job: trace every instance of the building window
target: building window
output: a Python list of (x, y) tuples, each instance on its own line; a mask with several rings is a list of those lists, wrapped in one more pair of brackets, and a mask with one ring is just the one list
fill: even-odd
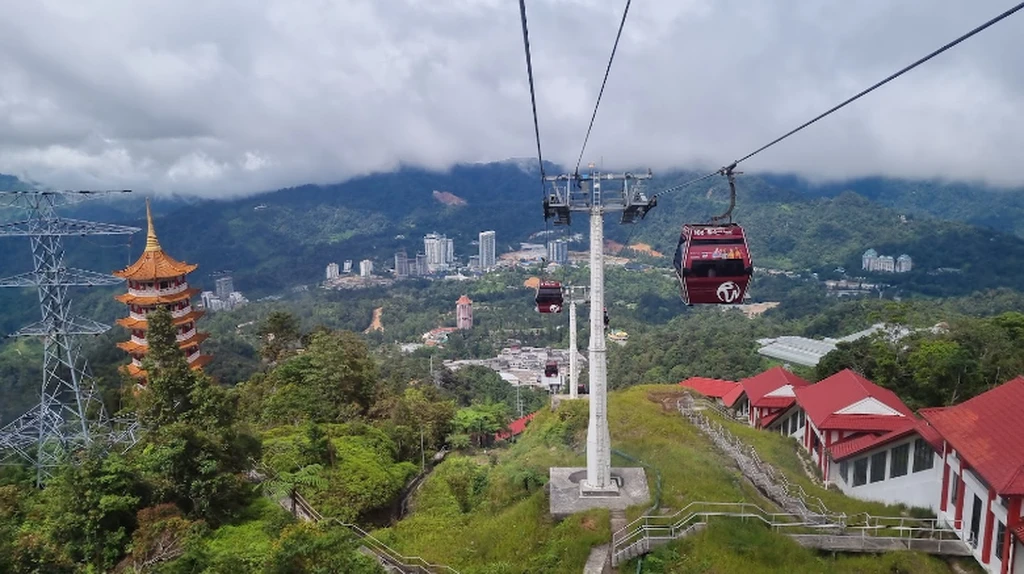
[(934, 452), (930, 445), (923, 439), (917, 439), (914, 443), (914, 453), (913, 472), (917, 472), (933, 468), (934, 458)]
[(909, 449), (911, 445), (907, 444), (904, 444), (892, 449), (892, 460), (891, 464), (890, 477), (894, 478), (906, 475), (908, 470)]
[(1005, 524), (1002, 522), (997, 522), (994, 554), (996, 559), (1002, 561), (1003, 559), (1004, 542), (1005, 534)]
[(161, 281), (159, 285), (159, 288), (162, 289), (167, 289), (168, 287), (168, 283), (165, 281)]
[(860, 486), (866, 484), (867, 480), (868, 458), (862, 458), (854, 461), (853, 478), (853, 486)]
[(799, 418), (799, 428), (803, 428), (805, 425), (805, 413), (802, 409), (798, 412)]
[(849, 470), (849, 466), (848, 461), (840, 461), (839, 472), (841, 477), (844, 482), (849, 483), (849, 478), (848, 474)]
[(873, 483), (885, 480), (887, 451), (882, 451), (871, 456), (871, 482)]
[(955, 506), (957, 502), (958, 489), (959, 481), (959, 477), (956, 472), (951, 473), (950, 488), (950, 493), (949, 500), (951, 505)]

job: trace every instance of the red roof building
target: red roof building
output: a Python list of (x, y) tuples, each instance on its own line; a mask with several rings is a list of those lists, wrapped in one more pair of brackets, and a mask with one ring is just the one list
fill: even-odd
[(1024, 497), (1024, 436), (1022, 432), (1021, 415), (1024, 411), (1024, 377), (1017, 378), (953, 407), (922, 409), (921, 414), (941, 438), (941, 466), (940, 517), (960, 532), (962, 538), (972, 546), (976, 558), (988, 572), (1005, 574), (1019, 570), (1014, 568), (1015, 559), (1024, 566), (1024, 546), (1021, 542), (1024, 526), (1022, 518), (1022, 501)]
[(505, 430), (500, 431), (495, 434), (494, 438), (496, 441), (505, 440), (517, 436), (523, 432), (528, 424), (538, 414), (535, 412), (518, 419), (512, 421)]
[[(808, 386), (811, 384), (782, 367), (778, 366), (751, 377), (739, 381), (740, 391), (736, 396), (727, 398), (726, 405), (731, 407), (746, 415), (750, 424), (758, 428), (765, 428), (796, 403), (795, 389)], [(732, 399), (733, 404), (729, 404), (728, 399)]]
[(679, 383), (680, 386), (691, 389), (709, 398), (715, 399), (724, 405), (724, 398), (740, 388), (737, 382), (701, 377), (692, 377)]
[(879, 386), (847, 368), (815, 384), (794, 389), (797, 404), (806, 414), (807, 424), (803, 425), (802, 443), (819, 467), (824, 477), (829, 477), (829, 457), (824, 455), (826, 450), (839, 443), (866, 435), (880, 435), (903, 429), (917, 419), (911, 410), (891, 391)]

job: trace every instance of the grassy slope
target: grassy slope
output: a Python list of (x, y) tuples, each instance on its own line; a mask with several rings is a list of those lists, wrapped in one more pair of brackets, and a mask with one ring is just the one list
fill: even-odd
[[(543, 489), (525, 489), (519, 484), (528, 473), (546, 477), (548, 466), (583, 466), (585, 437), (586, 402), (561, 407), (558, 412), (541, 411), (514, 446), (500, 451), (492, 466), (485, 455), (471, 460), (459, 456), (440, 465), (418, 494), (415, 513), (393, 527), (374, 533), (406, 555), (419, 555), (433, 562), (450, 565), (463, 573), (580, 572), (592, 545), (607, 542), (609, 535), (608, 512), (596, 511), (554, 524), (547, 515), (548, 499)], [(614, 448), (657, 468), (663, 480), (662, 507), (677, 509), (693, 501), (748, 501), (771, 507), (725, 458), (673, 409), (677, 386), (642, 386), (611, 394), (609, 416)], [(906, 553), (875, 557), (822, 557), (759, 525), (722, 520), (698, 536), (667, 546), (645, 561), (645, 571), (656, 572), (832, 572), (888, 572), (893, 571), (950, 572), (942, 560)], [(466, 467), (471, 461), (487, 480), (477, 479), (479, 495), (465, 512), (456, 491), (460, 482), (452, 469)], [(780, 437), (773, 437), (757, 435), (758, 449), (767, 444), (768, 460), (786, 460), (780, 453), (790, 446)], [(877, 505), (846, 501), (848, 512), (878, 511)], [(630, 508), (629, 519), (644, 513), (645, 507)], [(655, 471), (647, 470), (653, 495)], [(629, 563), (620, 572), (634, 572), (635, 563)], [(631, 464), (616, 456), (615, 465)]]

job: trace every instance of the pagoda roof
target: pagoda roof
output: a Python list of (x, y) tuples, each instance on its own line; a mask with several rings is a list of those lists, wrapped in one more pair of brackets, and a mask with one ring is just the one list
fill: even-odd
[(113, 297), (118, 301), (127, 304), (134, 304), (142, 306), (149, 306), (176, 302), (194, 297), (201, 292), (198, 288), (188, 288), (178, 293), (166, 295), (146, 296), (135, 295), (131, 293), (124, 293)]
[[(128, 329), (148, 329), (148, 322), (144, 319), (137, 319), (129, 316), (117, 319), (115, 323)], [(205, 311), (194, 309), (186, 314), (176, 318), (172, 318), (172, 324), (178, 326), (193, 321), (195, 321), (205, 315)]]
[(165, 253), (159, 243), (155, 230), (148, 200), (147, 201), (147, 221), (148, 227), (146, 247), (138, 260), (127, 268), (112, 273), (118, 277), (134, 280), (150, 280), (167, 279), (185, 275), (196, 269), (197, 265), (178, 261)]
[[(147, 371), (131, 363), (130, 363), (122, 367), (128, 375), (135, 378), (145, 378)], [(189, 367), (194, 370), (198, 370), (201, 369), (211, 362), (213, 358), (212, 355), (200, 355), (196, 360), (189, 364)]]
[[(130, 354), (144, 354), (148, 353), (149, 349), (148, 345), (143, 345), (131, 340), (117, 343), (117, 346)], [(200, 344), (209, 337), (209, 333), (202, 333), (198, 332), (187, 339), (178, 342), (179, 348), (184, 349), (188, 347)]]

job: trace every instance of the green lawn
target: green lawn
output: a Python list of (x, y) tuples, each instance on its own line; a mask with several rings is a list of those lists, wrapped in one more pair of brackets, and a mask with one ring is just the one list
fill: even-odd
[[(542, 410), (514, 446), (466, 456), (453, 455), (436, 469), (417, 494), (412, 515), (392, 527), (373, 533), (405, 555), (417, 555), (435, 563), (450, 565), (464, 574), (580, 573), (592, 546), (608, 542), (610, 537), (608, 512), (594, 511), (556, 523), (548, 517), (548, 499), (543, 487), (549, 466), (584, 466), (587, 404), (583, 401), (565, 404), (556, 412)], [(661, 508), (676, 510), (693, 501), (753, 502), (767, 509), (775, 507), (762, 497), (722, 454), (674, 408), (679, 387), (662, 385), (635, 387), (610, 394), (609, 415), (613, 448), (646, 463), (653, 495), (656, 474), (662, 475)], [(664, 547), (643, 562), (647, 572), (702, 572), (750, 574), (760, 572), (923, 572), (950, 573), (949, 567), (941, 560), (910, 553), (896, 553), (884, 556), (842, 556), (834, 558), (808, 550), (756, 523), (724, 520), (714, 522), (706, 532)], [(763, 451), (762, 455), (807, 488), (813, 488), (810, 480), (797, 474), (799, 460), (786, 438), (735, 425), (734, 431)], [(896, 509), (856, 501), (816, 488), (830, 506), (849, 512), (895, 513)], [(644, 513), (649, 504), (628, 511), (630, 520)], [(635, 572), (636, 561), (621, 566), (620, 572)], [(626, 466), (636, 464), (615, 456), (612, 464)]]

